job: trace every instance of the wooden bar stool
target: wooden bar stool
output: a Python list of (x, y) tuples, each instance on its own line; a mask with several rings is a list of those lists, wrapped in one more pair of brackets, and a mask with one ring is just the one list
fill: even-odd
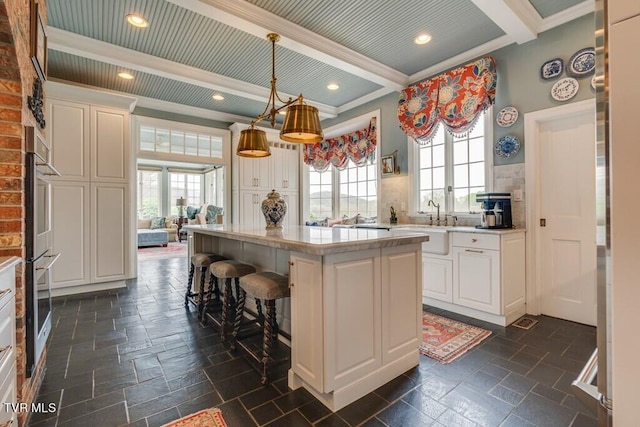
[(240, 289), (236, 306), (236, 312), (232, 337), (231, 348), (235, 350), (235, 346), (238, 333), (240, 329), (246, 297), (248, 295), (257, 299), (262, 299), (266, 308), (265, 318), (263, 324), (262, 373), (261, 383), (265, 386), (268, 382), (268, 370), (269, 362), (271, 357), (270, 353), (274, 339), (277, 339), (278, 329), (276, 318), (275, 300), (290, 296), (289, 281), (287, 277), (276, 273), (268, 272), (264, 272), (248, 274), (240, 278), (239, 283)]
[[(225, 341), (227, 328), (229, 321), (229, 310), (232, 310), (232, 316), (235, 314), (236, 300), (233, 295), (232, 284), (232, 280), (235, 279), (236, 297), (239, 292), (239, 282), (240, 278), (248, 274), (255, 273), (256, 270), (254, 266), (234, 260), (225, 260), (212, 263), (209, 267), (209, 272), (210, 276), (208, 298), (206, 299), (204, 309), (202, 313), (202, 322), (206, 320), (206, 314), (211, 297), (212, 289), (215, 281), (216, 285), (218, 279), (222, 279), (224, 283), (222, 294), (222, 309), (221, 316), (222, 316), (220, 333), (221, 337), (221, 341)], [(261, 312), (261, 306), (257, 309)]]
[[(185, 306), (188, 306), (190, 296), (191, 297), (200, 296), (197, 305), (199, 315), (204, 307), (205, 283), (205, 277), (211, 263), (227, 259), (225, 257), (211, 253), (196, 253), (191, 258), (187, 287), (185, 295)], [(200, 274), (200, 286), (197, 293), (192, 292), (193, 277), (195, 272), (195, 268), (199, 268)], [(216, 299), (219, 299), (220, 292), (216, 281), (214, 292), (216, 296)]]

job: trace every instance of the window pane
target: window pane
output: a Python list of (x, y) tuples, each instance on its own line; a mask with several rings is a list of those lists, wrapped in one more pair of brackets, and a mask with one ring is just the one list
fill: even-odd
[(210, 157), (211, 150), (211, 146), (210, 137), (206, 135), (198, 135), (198, 156), (205, 157)]
[(484, 153), (485, 149), (484, 144), (484, 139), (474, 139), (469, 141), (469, 162), (484, 161), (485, 154)]
[(445, 186), (445, 169), (444, 167), (440, 167), (438, 168), (434, 168), (433, 171), (433, 188), (436, 189), (443, 189)]
[(156, 152), (164, 152), (168, 153), (170, 150), (170, 131), (167, 129), (156, 129)]
[(467, 163), (462, 165), (454, 166), (454, 188), (468, 187), (469, 184), (468, 167)]
[(182, 154), (184, 154), (184, 134), (183, 132), (175, 131), (171, 131), (171, 153)]
[(223, 143), (222, 138), (212, 136), (211, 139), (211, 157), (218, 158), (222, 158), (223, 156)]
[(431, 189), (432, 187), (432, 169), (427, 169), (425, 170), (421, 170), (420, 173), (420, 188)]
[(141, 126), (140, 129), (140, 151), (155, 151), (155, 129), (153, 128)]
[(484, 127), (485, 129), (483, 117), (480, 117), (475, 124), (472, 130), (469, 135), (469, 138), (475, 138), (480, 137), (484, 138), (485, 132)]
[(485, 186), (485, 166), (484, 162), (479, 162), (477, 163), (473, 163), (469, 165), (469, 175), (470, 173), (469, 181), (469, 185), (474, 187), (479, 186)]
[(456, 212), (469, 212), (469, 191), (467, 187), (462, 189), (454, 189), (454, 196), (455, 204), (454, 208)]
[(433, 166), (444, 166), (445, 162), (445, 149), (444, 145), (438, 145), (433, 147)]
[(467, 141), (454, 142), (453, 146), (454, 150), (453, 157), (453, 164), (456, 165), (469, 162), (468, 161)]
[(155, 217), (160, 215), (160, 183), (161, 173), (154, 171), (138, 171), (138, 183), (137, 206), (137, 215), (139, 219)]
[(312, 185), (319, 185), (320, 183), (320, 173), (314, 170), (310, 170), (309, 173), (309, 184)]
[(432, 199), (432, 193), (431, 189), (426, 191), (420, 191), (419, 211), (423, 212), (427, 212), (432, 208), (428, 206), (428, 201)]
[(424, 168), (431, 167), (432, 165), (432, 148), (433, 147), (429, 146), (428, 147), (424, 147), (420, 148), (419, 152), (420, 158), (420, 168)]
[(196, 156), (197, 154), (197, 134), (187, 133), (185, 137), (185, 154), (187, 155), (191, 155)]
[(469, 207), (470, 211), (479, 212), (481, 211), (481, 203), (477, 202), (476, 201), (476, 197), (477, 193), (480, 193), (485, 191), (485, 187), (481, 187), (474, 187), (470, 188), (470, 205)]

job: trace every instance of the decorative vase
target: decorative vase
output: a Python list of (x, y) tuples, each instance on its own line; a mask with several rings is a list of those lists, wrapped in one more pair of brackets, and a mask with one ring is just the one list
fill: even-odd
[(261, 207), (266, 223), (266, 229), (281, 229), (283, 221), (287, 211), (287, 205), (278, 192), (274, 189), (268, 194), (266, 199), (262, 203)]

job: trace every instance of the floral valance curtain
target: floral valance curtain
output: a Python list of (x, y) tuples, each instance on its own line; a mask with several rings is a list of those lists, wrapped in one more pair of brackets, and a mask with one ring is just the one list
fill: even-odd
[(454, 69), (428, 80), (420, 82), (404, 89), (401, 94), (398, 107), (398, 119), (402, 130), (409, 136), (416, 140), (428, 141), (432, 139), (438, 127), (442, 123), (448, 131), (455, 135), (463, 135), (472, 129), (481, 112), (487, 108), (495, 102), (496, 85), (497, 80), (495, 59), (491, 57), (485, 57), (474, 62)]
[(304, 145), (304, 162), (319, 172), (326, 170), (331, 165), (340, 170), (346, 168), (349, 158), (358, 166), (365, 165), (367, 161), (372, 162), (375, 158), (375, 151), (377, 143), (377, 133), (376, 118), (372, 117), (368, 127), (335, 138), (327, 139), (317, 143)]

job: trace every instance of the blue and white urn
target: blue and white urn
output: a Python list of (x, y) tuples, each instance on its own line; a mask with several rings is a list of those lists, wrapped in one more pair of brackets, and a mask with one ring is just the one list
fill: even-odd
[(267, 198), (262, 202), (261, 209), (266, 221), (266, 229), (281, 229), (283, 221), (287, 211), (287, 205), (283, 198), (280, 195), (275, 189), (268, 193)]

